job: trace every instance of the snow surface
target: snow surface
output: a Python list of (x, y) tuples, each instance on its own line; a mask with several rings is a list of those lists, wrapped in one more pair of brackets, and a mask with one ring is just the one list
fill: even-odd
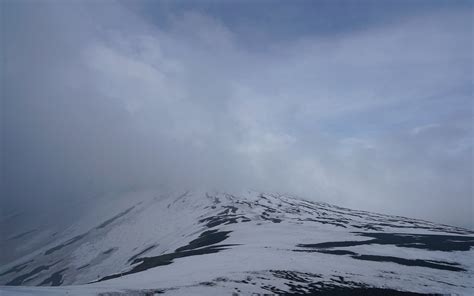
[[(90, 211), (75, 224), (54, 235), (47, 229), (24, 235), (19, 241), (18, 248), (35, 247), (30, 253), (0, 267), (0, 295), (115, 295), (146, 295), (160, 292), (171, 295), (216, 295), (264, 293), (278, 294), (323, 292), (336, 287), (351, 289), (362, 288), (374, 288), (423, 293), (474, 295), (474, 251), (474, 237), (472, 231), (415, 219), (351, 210), (327, 204), (303, 200), (287, 195), (252, 192), (237, 194), (186, 191), (179, 193), (131, 192), (115, 198), (105, 197)], [(50, 239), (39, 248), (37, 242), (40, 235), (49, 235)], [(58, 287), (37, 287), (59, 285)]]

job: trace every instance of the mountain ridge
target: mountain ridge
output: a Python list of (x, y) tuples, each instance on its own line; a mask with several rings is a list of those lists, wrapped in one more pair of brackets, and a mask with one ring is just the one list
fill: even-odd
[[(315, 202), (284, 194), (249, 191), (239, 195), (222, 192), (202, 192), (186, 191), (179, 194), (148, 192), (132, 192), (114, 200), (102, 199), (95, 208), (76, 223), (51, 237), (51, 241), (25, 256), (0, 268), (0, 290), (21, 291), (46, 288), (15, 288), (5, 286), (63, 286), (52, 291), (103, 293), (110, 291), (129, 293), (159, 293), (177, 294), (268, 293), (301, 295), (353, 291), (350, 293), (392, 293), (470, 294), (474, 289), (470, 282), (474, 273), (473, 251), (474, 231), (422, 220), (349, 209), (320, 202)], [(24, 247), (38, 235), (46, 235), (41, 230), (31, 233), (16, 233)]]

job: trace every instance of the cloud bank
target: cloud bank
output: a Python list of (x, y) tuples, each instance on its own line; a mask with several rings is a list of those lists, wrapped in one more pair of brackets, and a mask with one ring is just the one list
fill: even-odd
[(271, 30), (272, 24), (258, 26), (242, 30), (242, 23), (226, 23), (225, 18), (191, 8), (165, 10), (166, 20), (160, 22), (143, 13), (148, 3), (135, 4), (116, 2), (3, 2), (2, 49), (2, 202), (4, 209), (65, 207), (79, 200), (107, 192), (146, 188), (242, 190), (248, 188), (259, 190), (287, 192), (348, 207), (414, 217), (473, 228), (472, 13), (463, 9), (444, 9), (394, 17), (389, 22), (322, 34), (312, 30), (281, 36)]

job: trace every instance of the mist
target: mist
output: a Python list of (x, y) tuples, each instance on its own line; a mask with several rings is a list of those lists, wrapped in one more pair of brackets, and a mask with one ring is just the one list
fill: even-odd
[(249, 17), (237, 17), (228, 12), (232, 2), (220, 5), (209, 0), (201, 9), (185, 4), (108, 1), (2, 1), (1, 65), (1, 208), (4, 215), (14, 210), (26, 210), (38, 215), (52, 209), (68, 212), (78, 211), (73, 205), (103, 194), (148, 189), (182, 190), (195, 188), (227, 191), (248, 189), (292, 193), (306, 198), (359, 209), (419, 218), (473, 229), (473, 188), (472, 13), (468, 2), (457, 2), (448, 8), (435, 1), (412, 9), (402, 2), (398, 9), (363, 12), (364, 4), (353, 13), (335, 8), (324, 18), (307, 2), (296, 12), (280, 1), (266, 13), (267, 7), (246, 5), (238, 12)]

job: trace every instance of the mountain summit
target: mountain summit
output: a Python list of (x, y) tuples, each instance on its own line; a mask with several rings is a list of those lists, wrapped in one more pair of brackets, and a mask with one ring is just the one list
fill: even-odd
[[(104, 198), (90, 211), (71, 226), (55, 234), (52, 230), (31, 227), (5, 238), (1, 245), (22, 249), (26, 254), (0, 268), (0, 294), (13, 295), (149, 295), (165, 293), (170, 295), (261, 295), (265, 294), (288, 295), (392, 295), (451, 294), (472, 295), (474, 272), (474, 231), (420, 220), (347, 209), (329, 204), (300, 199), (289, 195), (253, 192), (238, 194), (187, 191), (177, 194), (159, 194), (151, 192), (129, 193), (114, 199)], [(19, 219), (13, 215), (7, 219)]]

